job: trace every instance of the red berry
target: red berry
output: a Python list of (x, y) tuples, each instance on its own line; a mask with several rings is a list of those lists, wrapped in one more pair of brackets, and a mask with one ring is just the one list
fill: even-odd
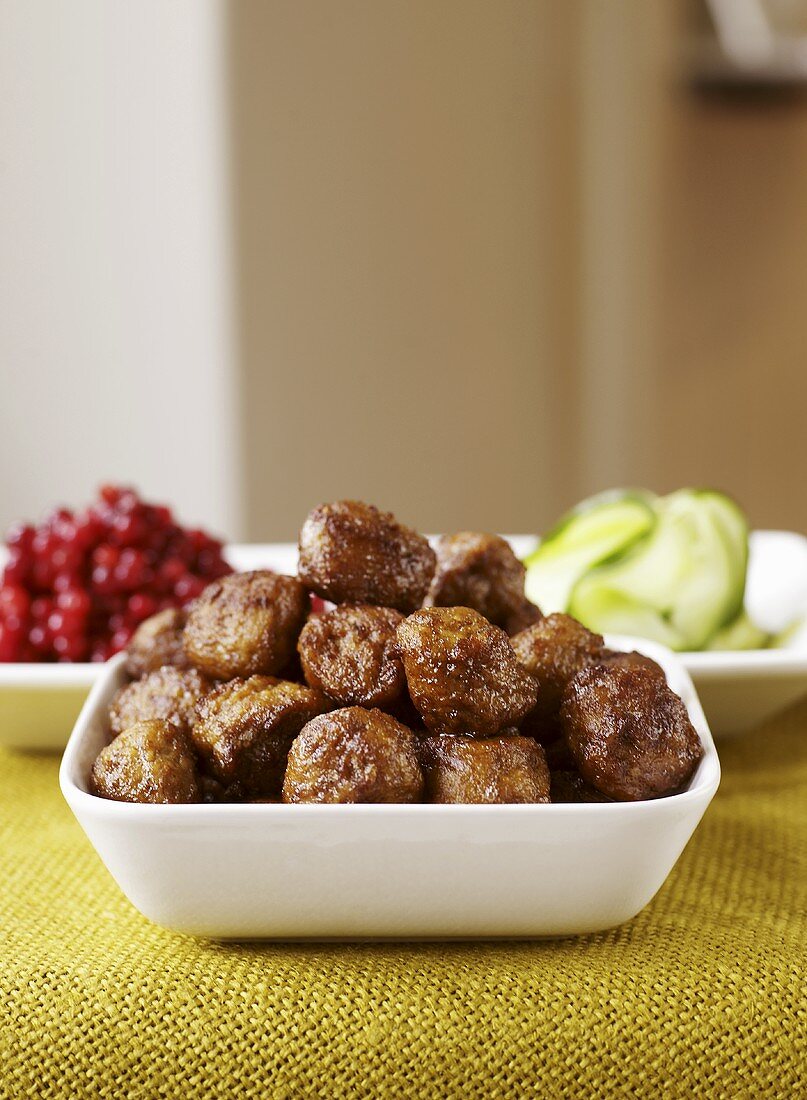
[(57, 605), (63, 612), (76, 615), (85, 616), (89, 614), (91, 606), (91, 601), (87, 592), (79, 588), (68, 588), (59, 593), (56, 600)]
[(9, 627), (8, 623), (0, 621), (0, 663), (9, 663), (19, 660), (20, 644), (20, 637), (19, 632)]
[(133, 595), (129, 598), (127, 605), (128, 612), (133, 620), (138, 623), (155, 614), (157, 610), (157, 602), (155, 598), (149, 594), (140, 592)]
[(37, 654), (41, 654), (47, 651), (50, 645), (50, 636), (47, 628), (43, 625), (35, 625), (30, 631), (28, 635), (28, 640), (31, 646)]
[(8, 559), (3, 572), (3, 584), (18, 585), (23, 585), (27, 582), (30, 572), (30, 559), (27, 552), (18, 546), (14, 546), (10, 551)]
[(20, 620), (25, 619), (29, 613), (31, 604), (30, 598), (25, 589), (17, 585), (4, 585), (0, 590), (0, 616), (9, 617), (15, 617)]
[(190, 574), (186, 574), (176, 582), (174, 593), (179, 601), (183, 604), (198, 597), (207, 586), (207, 582), (203, 579)]

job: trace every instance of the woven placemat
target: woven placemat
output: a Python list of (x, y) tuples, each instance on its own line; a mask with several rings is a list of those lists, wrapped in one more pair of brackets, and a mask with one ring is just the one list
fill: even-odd
[(807, 937), (807, 703), (753, 734), (722, 746), (723, 784), (698, 831), (655, 901), (633, 922), (609, 933), (562, 941), (430, 944), (222, 945), (175, 935), (150, 924), (123, 899), (61, 799), (55, 758), (2, 753), (0, 757), (0, 1092), (3, 1097), (432, 1097), (567, 1096), (796, 1097), (807, 1095), (805, 968)]

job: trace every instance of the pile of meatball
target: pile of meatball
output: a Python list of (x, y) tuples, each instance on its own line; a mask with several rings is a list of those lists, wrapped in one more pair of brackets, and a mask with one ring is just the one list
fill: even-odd
[(89, 789), (103, 798), (140, 803), (282, 802), (291, 803), (519, 803), (632, 801), (657, 798), (683, 790), (691, 779), (704, 750), (685, 708), (656, 663), (640, 654), (607, 650), (602, 638), (563, 613), (544, 616), (524, 596), (524, 568), (505, 541), (493, 535), (465, 532), (442, 537), (433, 549), (425, 538), (369, 504), (342, 500), (312, 510), (300, 533), (297, 577), (261, 571), (224, 576), (208, 586), (187, 611), (167, 610), (142, 623), (128, 647), (126, 662), (132, 681), (118, 691), (109, 708), (110, 739), (93, 764)]

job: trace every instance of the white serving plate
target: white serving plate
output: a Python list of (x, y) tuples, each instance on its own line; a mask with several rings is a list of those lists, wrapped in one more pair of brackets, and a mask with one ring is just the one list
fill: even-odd
[[(696, 686), (715, 736), (722, 737), (751, 729), (807, 693), (807, 625), (782, 648), (744, 652), (686, 653), (680, 655)], [(96, 682), (103, 666), (88, 664), (64, 665), (0, 664), (0, 747), (41, 750), (62, 750), (89, 688)], [(792, 532), (761, 531), (752, 533), (747, 604), (756, 619), (772, 615), (771, 627), (796, 604), (807, 616), (807, 539)], [(294, 543), (230, 545), (225, 553), (235, 569), (272, 568), (282, 572), (295, 573), (298, 553)], [(520, 558), (526, 556), (538, 543), (537, 536), (507, 536)]]
[(126, 677), (119, 657), (108, 663), (84, 706), (61, 762), (60, 783), (66, 800), (121, 890), (146, 917), (175, 931), (217, 939), (546, 937), (587, 933), (613, 927), (633, 917), (652, 899), (670, 872), (718, 787), (720, 770), (714, 744), (691, 680), (680, 662), (662, 647), (632, 639), (612, 638), (614, 648), (640, 648), (662, 664), (672, 687), (682, 695), (706, 751), (688, 791), (664, 799), (632, 803), (569, 805), (436, 806), (432, 805), (136, 805), (105, 800), (88, 794), (88, 776), (94, 758), (107, 740), (107, 705)]

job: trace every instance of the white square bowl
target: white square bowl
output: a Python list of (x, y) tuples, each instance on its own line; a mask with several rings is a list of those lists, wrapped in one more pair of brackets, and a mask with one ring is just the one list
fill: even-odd
[(107, 740), (107, 706), (125, 677), (121, 657), (109, 662), (82, 710), (62, 760), (59, 780), (66, 800), (119, 887), (147, 918), (178, 932), (219, 939), (305, 939), (539, 937), (589, 933), (618, 925), (634, 916), (652, 899), (670, 872), (718, 787), (720, 767), (712, 738), (690, 678), (678, 660), (661, 646), (613, 637), (613, 648), (638, 648), (655, 658), (664, 668), (671, 686), (681, 695), (703, 743), (705, 754), (687, 791), (667, 798), (636, 803), (527, 805), (138, 805), (104, 800), (87, 793), (92, 760)]

